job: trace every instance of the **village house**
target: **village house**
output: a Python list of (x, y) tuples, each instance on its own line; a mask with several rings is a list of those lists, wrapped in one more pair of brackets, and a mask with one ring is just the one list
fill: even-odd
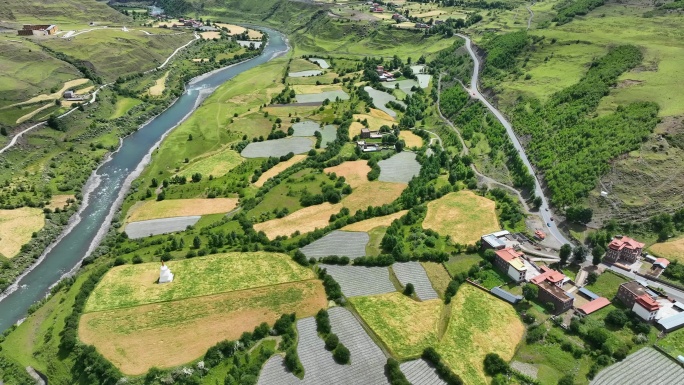
[(557, 314), (565, 312), (573, 307), (574, 299), (572, 296), (559, 287), (548, 281), (544, 281), (536, 285), (539, 287), (538, 296), (538, 300), (545, 305), (549, 303), (553, 304), (553, 309), (552, 313)]
[(418, 29), (427, 29), (431, 27), (427, 24), (423, 23), (416, 23), (414, 27)]
[(623, 261), (630, 264), (636, 262), (639, 257), (641, 256), (644, 244), (636, 241), (634, 239), (624, 236), (619, 235), (612, 240), (608, 246), (605, 258), (606, 261), (612, 263)]
[(376, 144), (372, 143), (367, 143), (363, 140), (356, 142), (357, 143), (357, 147), (363, 152), (372, 152), (379, 151), (380, 147)]
[(44, 35), (55, 35), (59, 30), (58, 25), (23, 25), (22, 29), (17, 32), (19, 36)]
[(369, 139), (371, 131), (367, 128), (362, 128), (361, 130), (360, 137), (363, 139)]
[(531, 283), (539, 285), (544, 282), (547, 282), (551, 284), (560, 288), (563, 284), (563, 283), (569, 279), (562, 273), (552, 269), (547, 266), (540, 266), (541, 274), (534, 277), (530, 280)]
[(636, 298), (635, 303), (631, 309), (641, 318), (645, 321), (651, 321), (655, 319), (657, 314), (660, 307), (659, 303), (647, 294), (644, 294)]
[(526, 280), (527, 269), (522, 259), (523, 254), (511, 248), (506, 248), (495, 251), (496, 256), (494, 260), (494, 265), (502, 271), (507, 273), (508, 276), (516, 282), (521, 282)]
[(621, 301), (627, 308), (632, 309), (638, 297), (646, 294), (651, 296), (655, 294), (635, 280), (630, 282), (625, 282), (619, 286), (618, 291), (616, 295), (617, 299)]
[(510, 236), (510, 232), (506, 230), (501, 231), (488, 234), (481, 236), (481, 248), (486, 249), (499, 250), (508, 247), (514, 247), (516, 243), (507, 238)]

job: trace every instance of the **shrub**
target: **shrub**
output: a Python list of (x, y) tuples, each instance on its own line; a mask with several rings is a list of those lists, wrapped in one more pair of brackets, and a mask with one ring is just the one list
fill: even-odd
[(498, 354), (494, 353), (489, 353), (485, 356), (484, 363), (484, 369), (487, 374), (491, 376), (501, 373), (507, 373), (510, 369), (508, 363), (501, 358)]
[(385, 367), (385, 373), (391, 385), (410, 385), (411, 383), (407, 380), (405, 376), (401, 370), (398, 362), (392, 358), (388, 358)]
[(338, 343), (337, 347), (334, 349), (333, 354), (333, 359), (339, 364), (348, 364), (350, 361), (350, 353), (348, 349), (341, 343)]
[(434, 366), (439, 377), (445, 382), (449, 385), (461, 385), (464, 383), (457, 374), (453, 373), (449, 367), (442, 361), (441, 357), (433, 347), (428, 347), (423, 351), (422, 358), (427, 361)]
[(411, 283), (407, 283), (407, 284), (403, 292), (403, 294), (410, 297), (411, 296), (415, 293), (414, 285)]
[(339, 343), (339, 339), (336, 334), (330, 333), (325, 339), (325, 349), (329, 351), (332, 351), (337, 347)]
[(317, 326), (317, 332), (325, 336), (331, 333), (331, 327), (328, 313), (325, 309), (321, 309), (316, 315), (315, 318)]

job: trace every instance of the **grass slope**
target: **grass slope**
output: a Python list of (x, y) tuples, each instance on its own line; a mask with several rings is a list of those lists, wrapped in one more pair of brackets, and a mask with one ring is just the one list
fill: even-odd
[(24, 207), (19, 209), (9, 210), (0, 210), (0, 255), (8, 258), (12, 258), (21, 250), (21, 246), (30, 241), (33, 233), (42, 229), (45, 224), (45, 218), (41, 209), (35, 208)]
[(103, 3), (95, 0), (38, 0), (12, 1), (3, 1), (0, 10), (0, 19), (20, 23), (63, 24), (86, 24), (92, 21), (105, 21), (109, 23), (122, 23), (131, 19)]
[(85, 312), (90, 312), (106, 310), (215, 294), (231, 291), (248, 289), (288, 282), (300, 281), (314, 278), (313, 272), (298, 265), (288, 256), (283, 254), (260, 252), (251, 253), (229, 253), (212, 255), (207, 257), (173, 261), (166, 263), (175, 276), (173, 282), (166, 284), (157, 284), (160, 264), (150, 263), (135, 265), (126, 265), (113, 268), (104, 276), (87, 301)]
[(684, 262), (684, 238), (677, 238), (679, 239), (670, 240), (666, 242), (653, 244), (649, 249), (652, 253), (660, 257), (666, 258), (670, 260), (676, 260), (680, 262)]
[(130, 222), (172, 217), (196, 215), (206, 215), (211, 214), (226, 213), (237, 207), (238, 201), (236, 198), (216, 198), (212, 199), (179, 199), (159, 201), (145, 201), (133, 207), (128, 213), (127, 221)]

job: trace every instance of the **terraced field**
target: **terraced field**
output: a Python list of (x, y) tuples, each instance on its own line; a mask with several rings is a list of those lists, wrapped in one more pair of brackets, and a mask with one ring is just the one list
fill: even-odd
[(227, 213), (237, 207), (238, 202), (238, 198), (216, 198), (212, 199), (178, 199), (158, 201), (147, 201), (137, 204), (130, 209), (127, 219), (128, 222), (143, 221), (154, 219), (189, 216), (193, 215), (198, 216), (220, 213)]
[(428, 364), (425, 360), (421, 359), (405, 362), (400, 365), (400, 369), (405, 375), (409, 382), (414, 385), (447, 385), (447, 383), (440, 379), (433, 367)]
[(369, 235), (365, 232), (334, 231), (321, 238), (300, 249), (308, 258), (318, 258), (333, 255), (346, 256), (352, 259), (359, 257), (365, 256), (365, 249), (366, 245), (369, 241)]

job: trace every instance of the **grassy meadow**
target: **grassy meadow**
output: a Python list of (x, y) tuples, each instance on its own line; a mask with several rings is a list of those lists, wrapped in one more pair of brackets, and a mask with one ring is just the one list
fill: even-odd
[(684, 238), (680, 237), (680, 238), (675, 239), (667, 241), (668, 242), (657, 243), (649, 247), (649, 251), (656, 255), (660, 257), (666, 258), (671, 261), (676, 260), (679, 262), (684, 262)]
[(451, 193), (437, 200), (429, 202), (427, 214), (423, 224), (423, 229), (431, 229), (443, 235), (449, 235), (452, 241), (463, 244), (474, 244), (482, 235), (500, 230), (495, 210), (495, 202), (483, 197), (478, 196), (468, 190), (455, 193)]
[(600, 275), (595, 283), (586, 286), (587, 289), (597, 294), (606, 298), (610, 299), (614, 298), (617, 293), (620, 284), (624, 283), (629, 281), (629, 280), (618, 275), (607, 269), (603, 274)]
[(242, 290), (288, 282), (302, 281), (314, 278), (313, 272), (298, 265), (288, 256), (283, 254), (260, 252), (236, 253), (215, 254), (210, 256), (169, 262), (167, 264), (174, 275), (174, 281), (166, 284), (158, 284), (160, 263), (150, 263), (135, 265), (125, 265), (113, 268), (104, 276), (88, 300), (85, 311), (92, 312), (143, 305), (153, 303), (171, 301), (192, 297), (211, 295), (231, 291)]

